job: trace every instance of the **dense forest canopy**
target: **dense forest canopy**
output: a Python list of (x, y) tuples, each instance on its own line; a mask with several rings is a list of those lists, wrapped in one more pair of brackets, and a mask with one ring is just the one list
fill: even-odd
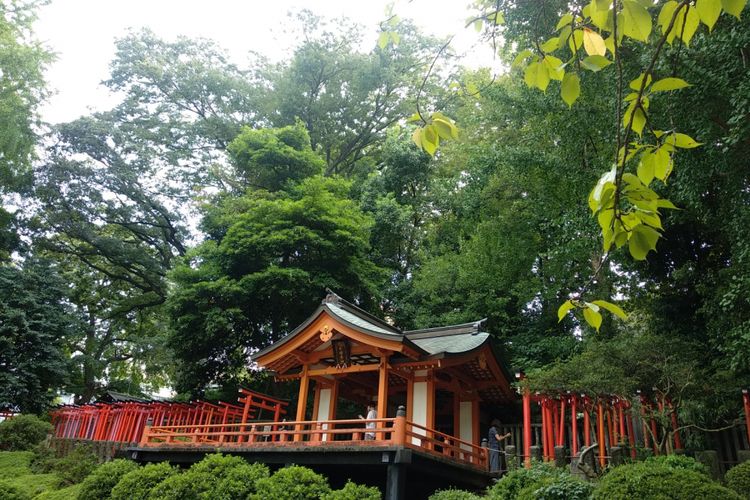
[[(47, 91), (41, 75), (51, 56), (32, 36), (34, 3), (3, 4), (0, 189), (0, 278), (5, 284), (0, 301), (0, 361), (0, 400), (38, 411), (60, 389), (86, 402), (106, 387), (134, 393), (170, 386), (189, 396), (209, 389), (256, 383), (259, 375), (248, 367), (250, 352), (278, 339), (308, 315), (329, 288), (404, 330), (483, 319), (513, 368), (525, 370), (539, 388), (631, 392), (641, 387), (682, 383), (685, 405), (698, 423), (735, 417), (739, 389), (750, 385), (750, 216), (748, 199), (750, 14), (720, 14), (711, 30), (697, 27), (690, 42), (665, 44), (653, 71), (690, 82), (690, 86), (653, 99), (648, 110), (666, 130), (680, 130), (704, 145), (674, 152), (676, 167), (667, 182), (654, 181), (661, 196), (680, 208), (662, 213), (663, 234), (645, 260), (634, 260), (626, 247), (612, 250), (602, 265), (601, 228), (586, 202), (592, 187), (612, 163), (618, 76), (612, 67), (580, 74), (576, 103), (552, 90), (538, 91), (514, 68), (498, 74), (464, 68), (445, 42), (421, 33), (411, 22), (389, 15), (381, 25), (387, 37), (361, 51), (363, 28), (343, 20), (327, 24), (307, 11), (295, 19), (305, 34), (289, 60), (272, 64), (259, 55), (246, 67), (235, 65), (215, 42), (182, 38), (166, 40), (149, 31), (135, 31), (118, 41), (107, 85), (121, 100), (111, 109), (40, 129), (36, 109)], [(562, 15), (590, 2), (503, 0), (479, 5), (480, 34), (510, 69), (518, 51), (554, 36)], [(575, 314), (558, 321), (559, 305), (584, 290), (629, 312), (627, 321), (605, 314), (598, 332)], [(413, 143), (415, 109), (437, 127), (443, 115), (459, 128), (430, 155)], [(627, 81), (637, 78), (654, 47), (624, 39), (620, 70)]]

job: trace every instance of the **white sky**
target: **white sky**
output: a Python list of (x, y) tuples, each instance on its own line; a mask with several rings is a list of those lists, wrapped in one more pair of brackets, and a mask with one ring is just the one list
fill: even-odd
[[(283, 59), (295, 42), (284, 35), (284, 25), (289, 22), (287, 13), (306, 8), (323, 17), (346, 16), (365, 26), (365, 35), (373, 44), (377, 41), (378, 23), (385, 19), (386, 0), (266, 0), (211, 0), (52, 0), (51, 4), (41, 9), (35, 31), (39, 39), (57, 54), (57, 60), (49, 69), (47, 76), (51, 89), (56, 93), (42, 109), (43, 119), (53, 123), (72, 120), (91, 111), (109, 109), (115, 102), (99, 83), (109, 77), (108, 66), (114, 55), (114, 40), (125, 35), (128, 29), (148, 27), (162, 38), (173, 39), (180, 35), (213, 39), (229, 53), (235, 63), (243, 65), (248, 51), (255, 50), (275, 60)], [(456, 35), (453, 44), (456, 51), (469, 53), (464, 63), (471, 66), (492, 63), (491, 50), (479, 41), (472, 28), (464, 29), (464, 22), (469, 15), (468, 0), (400, 0), (395, 3), (394, 12), (403, 18), (410, 18), (426, 32), (441, 37)]]

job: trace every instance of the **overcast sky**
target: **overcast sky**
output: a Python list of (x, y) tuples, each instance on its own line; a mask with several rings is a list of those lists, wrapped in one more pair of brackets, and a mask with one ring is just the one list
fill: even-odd
[[(35, 28), (38, 38), (57, 54), (57, 61), (50, 67), (47, 75), (50, 86), (56, 93), (42, 109), (43, 119), (53, 123), (72, 120), (92, 110), (108, 109), (114, 101), (99, 83), (108, 77), (108, 65), (114, 55), (114, 40), (126, 34), (128, 29), (148, 27), (163, 38), (172, 39), (180, 35), (213, 39), (228, 51), (234, 62), (241, 65), (245, 62), (247, 51), (254, 50), (276, 60), (286, 57), (295, 42), (284, 34), (284, 25), (289, 22), (287, 14), (305, 8), (325, 17), (346, 16), (365, 26), (365, 36), (374, 44), (377, 38), (379, 21), (385, 18), (386, 0), (263, 0), (178, 0), (52, 0), (51, 4), (42, 8)], [(394, 12), (403, 18), (411, 18), (427, 32), (442, 37), (457, 35), (453, 43), (456, 50), (469, 53), (466, 64), (472, 66), (491, 62), (491, 51), (478, 41), (474, 29), (464, 29), (463, 25), (470, 13), (467, 8), (470, 0), (402, 0), (395, 3)]]

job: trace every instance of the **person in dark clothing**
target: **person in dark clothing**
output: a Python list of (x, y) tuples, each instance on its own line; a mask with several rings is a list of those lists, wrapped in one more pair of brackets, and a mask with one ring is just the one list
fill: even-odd
[(500, 428), (501, 424), (498, 419), (493, 419), (488, 432), (488, 441), (490, 464), (490, 471), (495, 472), (500, 470), (500, 453), (502, 442), (512, 435), (509, 432), (504, 435), (500, 435)]

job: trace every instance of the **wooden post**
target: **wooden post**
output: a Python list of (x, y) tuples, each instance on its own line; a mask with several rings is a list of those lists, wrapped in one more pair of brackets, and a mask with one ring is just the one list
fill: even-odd
[(530, 468), (531, 464), (531, 397), (528, 388), (523, 389), (523, 427), (524, 463), (526, 468)]
[(748, 389), (742, 390), (745, 415), (746, 428), (748, 440), (748, 443), (750, 443), (750, 394)]
[(578, 454), (578, 440), (577, 417), (577, 407), (576, 409), (577, 398), (574, 393), (571, 397), (571, 447), (572, 455), (575, 456)]
[(597, 413), (597, 421), (599, 456), (599, 460), (601, 468), (604, 468), (606, 464), (605, 435), (604, 422), (603, 406), (601, 400), (598, 402)]
[(566, 400), (562, 397), (560, 405), (560, 412), (559, 425), (558, 440), (557, 445), (564, 447), (565, 443), (565, 418)]
[(406, 411), (404, 406), (399, 406), (393, 426), (391, 440), (394, 446), (404, 446), (406, 442)]
[[(297, 422), (301, 422), (305, 420), (307, 398), (309, 385), (308, 369), (308, 365), (304, 364), (302, 371), (302, 377), (300, 380), (300, 385), (297, 405), (296, 420)], [(294, 441), (301, 441), (302, 437), (301, 433), (302, 429), (302, 424), (298, 424), (295, 428), (296, 432), (294, 435)]]
[[(377, 411), (377, 415), (379, 419), (387, 418), (388, 386), (388, 355), (383, 354), (380, 359), (378, 388)], [(385, 435), (381, 432), (377, 434), (377, 439), (381, 440), (385, 439)]]

